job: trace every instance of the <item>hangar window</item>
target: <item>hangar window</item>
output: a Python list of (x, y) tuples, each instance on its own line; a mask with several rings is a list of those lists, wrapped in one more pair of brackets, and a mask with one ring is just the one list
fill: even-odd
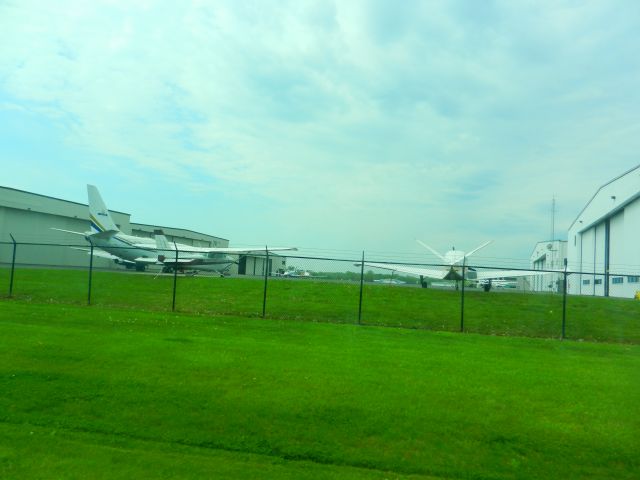
[(594, 281), (594, 285), (598, 285), (602, 284), (602, 279), (595, 279)]
[(640, 276), (629, 276), (628, 279), (628, 283), (640, 283)]
[(590, 285), (590, 280), (588, 279), (584, 279), (582, 282), (583, 285)]
[(625, 277), (613, 277), (612, 280), (612, 284), (622, 284), (623, 282), (623, 278)]

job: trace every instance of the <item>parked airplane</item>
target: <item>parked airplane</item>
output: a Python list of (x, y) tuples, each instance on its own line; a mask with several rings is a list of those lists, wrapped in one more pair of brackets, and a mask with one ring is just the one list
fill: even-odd
[(426, 278), (440, 280), (452, 280), (456, 282), (456, 288), (458, 288), (458, 282), (463, 279), (463, 265), (465, 266), (464, 279), (476, 281), (487, 291), (491, 289), (492, 281), (507, 278), (546, 274), (550, 272), (545, 272), (530, 270), (477, 270), (467, 264), (466, 259), (479, 250), (488, 245), (491, 241), (486, 242), (478, 247), (467, 253), (458, 250), (454, 247), (443, 255), (421, 241), (417, 240), (418, 243), (442, 260), (443, 264), (431, 267), (414, 266), (398, 264), (365, 262), (366, 266), (373, 267), (410, 274), (420, 277), (420, 282), (423, 287), (427, 286), (424, 280)]
[(508, 277), (508, 278), (483, 279), (477, 281), (477, 287), (482, 289), (488, 290), (492, 288), (507, 289), (516, 289), (518, 285), (517, 284), (517, 279)]
[[(122, 233), (113, 221), (97, 188), (92, 185), (87, 185), (91, 231), (87, 232), (78, 232), (60, 229), (54, 229), (61, 231), (84, 236), (87, 241), (97, 248), (93, 252), (94, 256), (110, 259), (129, 268), (134, 268), (139, 271), (145, 270), (146, 266), (153, 264), (159, 264), (171, 269), (176, 267), (181, 270), (188, 268), (214, 270), (221, 272), (226, 271), (232, 264), (237, 262), (231, 255), (254, 254), (276, 251), (297, 250), (291, 247), (265, 248), (260, 249), (250, 248), (222, 247), (196, 247), (177, 243), (170, 244), (164, 235), (157, 235), (155, 239), (133, 236)], [(176, 248), (178, 252), (178, 257), (176, 262)]]
[(374, 283), (397, 285), (406, 284), (406, 282), (404, 281), (399, 280), (391, 278), (386, 278), (382, 279), (378, 279), (374, 280)]
[(238, 263), (236, 259), (227, 254), (232, 252), (240, 254), (258, 253), (265, 254), (265, 249), (256, 250), (238, 249), (230, 249), (225, 247), (222, 251), (217, 251), (221, 249), (207, 249), (174, 243), (170, 243), (163, 234), (157, 233), (154, 236), (156, 244), (158, 261), (163, 264), (163, 272), (167, 273), (174, 270), (183, 271), (187, 269), (216, 271), (222, 273), (226, 271), (234, 264)]
[(290, 278), (318, 278), (314, 276), (309, 272), (305, 270), (293, 270), (291, 271), (286, 271), (280, 275), (279, 276)]

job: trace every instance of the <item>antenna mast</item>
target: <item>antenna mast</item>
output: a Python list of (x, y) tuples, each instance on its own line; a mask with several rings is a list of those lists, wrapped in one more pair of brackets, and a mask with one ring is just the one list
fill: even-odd
[(551, 217), (551, 240), (554, 241), (555, 239), (555, 216), (556, 206), (555, 193), (552, 198)]

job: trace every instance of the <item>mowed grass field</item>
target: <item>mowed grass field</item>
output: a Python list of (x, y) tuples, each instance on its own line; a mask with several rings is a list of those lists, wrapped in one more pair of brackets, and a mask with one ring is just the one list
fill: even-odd
[[(262, 283), (247, 279), (179, 278), (179, 313), (170, 313), (171, 282), (142, 275), (99, 274), (95, 278), (94, 305), (86, 307), (86, 272), (24, 271), (16, 275), (15, 299), (0, 299), (0, 478), (257, 478), (280, 479), (351, 478), (360, 479), (407, 478), (523, 479), (532, 478), (638, 478), (640, 466), (640, 346), (630, 343), (598, 343), (353, 325), (352, 304), (339, 297), (340, 288), (357, 289), (356, 285), (324, 284), (333, 296), (313, 296), (324, 290), (312, 283), (272, 282), (268, 288), (281, 286), (302, 308), (294, 308), (273, 293), (272, 307), (282, 309), (282, 318), (258, 318), (262, 305)], [(454, 293), (382, 286), (380, 303), (408, 291), (403, 308), (410, 320), (392, 312), (388, 324), (395, 325), (420, 317), (407, 306), (418, 292), (432, 298)], [(319, 322), (334, 302), (346, 315)], [(635, 308), (634, 302), (621, 302), (603, 310), (619, 316), (617, 304)], [(495, 294), (501, 302), (513, 301), (517, 294)], [(626, 321), (625, 332), (632, 332), (637, 315)], [(224, 315), (214, 314), (217, 305), (227, 305)], [(245, 310), (245, 316), (231, 314), (233, 309)], [(436, 310), (438, 301), (425, 304)]]
[[(469, 288), (465, 293), (464, 328), (466, 332), (499, 335), (560, 338), (562, 330), (562, 295), (504, 291), (484, 292)], [(461, 324), (461, 295), (459, 291), (372, 284), (364, 284), (361, 324), (458, 332)], [(277, 319), (341, 323), (358, 323), (359, 284), (300, 279), (284, 279), (270, 278), (267, 287), (266, 318)], [(263, 316), (264, 279), (258, 278), (182, 277), (177, 278), (176, 311), (204, 315), (236, 315), (252, 317)], [(566, 339), (640, 344), (640, 301), (628, 299), (576, 296), (568, 296), (566, 314)], [(172, 308), (173, 277), (98, 271), (93, 273), (91, 304), (96, 307), (117, 307), (167, 312)], [(88, 271), (19, 269), (14, 276), (14, 297), (26, 301), (83, 305), (88, 303)], [(9, 269), (0, 269), (0, 289), (9, 287)]]

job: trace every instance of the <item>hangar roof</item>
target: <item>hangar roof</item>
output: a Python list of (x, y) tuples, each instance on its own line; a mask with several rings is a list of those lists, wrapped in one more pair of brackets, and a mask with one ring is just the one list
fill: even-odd
[[(76, 202), (4, 186), (0, 186), (0, 206), (8, 207), (19, 210), (25, 210), (54, 215), (60, 215), (75, 218), (88, 220), (88, 204)], [(130, 214), (110, 209), (109, 212), (114, 215), (114, 220), (124, 233), (131, 233), (130, 229), (139, 226), (155, 229), (161, 228), (168, 231), (190, 233), (198, 236), (202, 238), (222, 240), (229, 240), (190, 230), (173, 227), (164, 227), (139, 224), (130, 222)]]
[[(88, 205), (76, 202), (26, 191), (3, 186), (0, 186), (0, 205), (23, 210), (28, 210), (59, 215), (63, 213), (71, 216), (88, 217), (87, 213)], [(130, 216), (130, 214), (109, 209), (110, 211), (118, 214)], [(64, 212), (59, 211), (61, 208), (65, 208)]]
[(202, 237), (206, 237), (207, 239), (214, 238), (220, 240), (224, 240), (228, 241), (228, 239), (198, 232), (192, 230), (175, 227), (171, 227), (155, 225), (144, 224), (133, 222), (131, 222), (131, 228), (144, 229), (150, 232), (159, 229), (163, 230), (164, 233), (174, 234), (176, 233), (180, 234), (187, 233), (194, 235), (198, 235)]
[(600, 187), (578, 215), (569, 228), (569, 232), (575, 229), (579, 232), (586, 230), (603, 219), (622, 209), (627, 205), (640, 197), (640, 165), (637, 166), (618, 176)]

